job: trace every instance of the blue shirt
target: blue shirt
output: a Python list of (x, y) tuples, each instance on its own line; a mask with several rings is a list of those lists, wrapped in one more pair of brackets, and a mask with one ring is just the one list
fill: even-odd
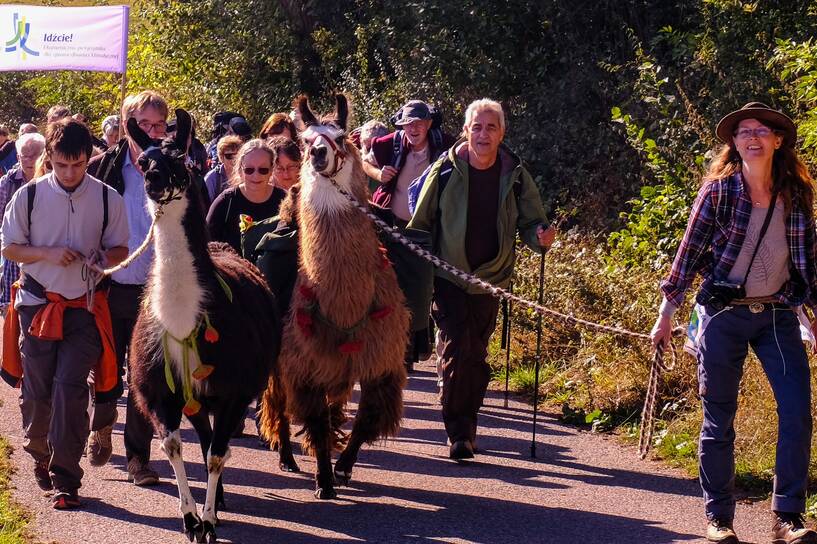
[[(130, 153), (127, 149), (122, 171), (125, 189), (123, 195), (129, 230), (128, 249), (130, 254), (142, 244), (149, 231), (152, 220), (147, 205), (147, 197), (144, 186), (144, 177), (132, 162), (130, 157)], [(116, 283), (135, 285), (141, 285), (146, 283), (149, 271), (153, 262), (154, 251), (152, 245), (125, 269), (115, 272), (111, 277)]]

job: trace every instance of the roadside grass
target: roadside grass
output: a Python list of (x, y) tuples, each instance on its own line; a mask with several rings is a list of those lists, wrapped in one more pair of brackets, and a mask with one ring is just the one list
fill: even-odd
[(0, 437), (0, 544), (26, 544), (32, 541), (27, 529), (29, 518), (22, 508), (13, 501), (10, 485), (10, 479), (13, 469), (10, 460), (11, 448), (5, 438)]

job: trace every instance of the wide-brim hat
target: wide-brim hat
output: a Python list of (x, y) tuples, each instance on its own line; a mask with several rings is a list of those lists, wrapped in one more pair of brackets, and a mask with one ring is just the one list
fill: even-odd
[(797, 129), (792, 119), (783, 113), (760, 102), (749, 102), (741, 108), (726, 115), (719, 122), (716, 128), (716, 135), (723, 143), (730, 143), (737, 126), (740, 122), (746, 119), (755, 119), (783, 132), (784, 136), (784, 145), (793, 147), (797, 139)]

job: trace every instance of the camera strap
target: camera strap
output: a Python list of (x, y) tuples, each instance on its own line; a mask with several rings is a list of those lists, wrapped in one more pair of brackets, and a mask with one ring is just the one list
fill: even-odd
[(772, 194), (770, 204), (760, 231), (757, 242), (755, 246), (745, 274), (743, 280), (742, 285), (745, 287), (752, 265), (759, 250), (761, 243), (771, 221), (777, 202), (778, 191), (774, 190)]

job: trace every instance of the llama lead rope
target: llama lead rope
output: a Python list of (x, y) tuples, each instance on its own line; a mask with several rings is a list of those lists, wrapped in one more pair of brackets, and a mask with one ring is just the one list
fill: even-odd
[(164, 213), (163, 205), (159, 204), (156, 209), (148, 232), (144, 240), (127, 258), (117, 265), (103, 270), (102, 272), (103, 276), (108, 276), (124, 269), (131, 265), (134, 261), (146, 251), (153, 239), (155, 234), (155, 227), (158, 220)]
[[(652, 341), (650, 335), (631, 331), (623, 328), (599, 324), (548, 308), (541, 304), (527, 300), (505, 289), (489, 283), (473, 275), (460, 270), (439, 258), (402, 235), (397, 229), (388, 224), (375, 214), (370, 209), (341, 187), (334, 178), (326, 176), (338, 192), (366, 216), (383, 232), (399, 243), (405, 246), (418, 256), (470, 285), (479, 287), (498, 298), (515, 302), (529, 308), (539, 314), (544, 314), (566, 323), (578, 325), (591, 330), (643, 340)], [(658, 382), (662, 372), (673, 370), (676, 359), (676, 351), (674, 345), (670, 342), (671, 365), (666, 365), (663, 357), (665, 348), (663, 344), (655, 348), (651, 366), (650, 374), (640, 428), (639, 455), (641, 459), (645, 458), (649, 450), (655, 423), (655, 413)], [(683, 335), (683, 328), (679, 327), (673, 330), (673, 336)]]

